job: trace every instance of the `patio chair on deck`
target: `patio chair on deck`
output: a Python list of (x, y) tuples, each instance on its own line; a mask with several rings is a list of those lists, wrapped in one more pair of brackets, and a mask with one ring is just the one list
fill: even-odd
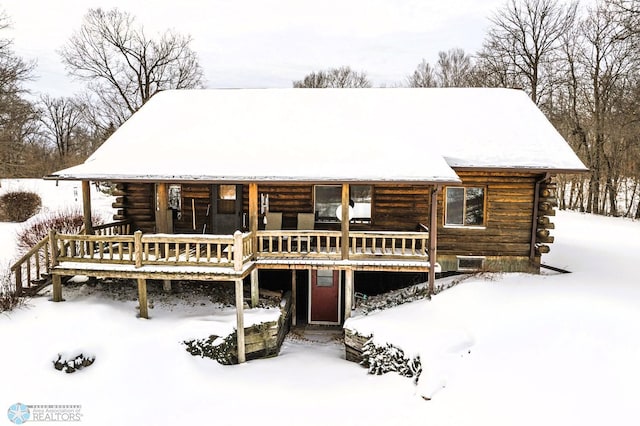
[[(265, 231), (276, 231), (282, 229), (282, 212), (265, 212)], [(278, 238), (276, 237), (272, 237), (264, 241), (269, 245), (271, 251), (271, 247), (278, 252), (282, 251), (283, 247), (279, 247)], [(284, 238), (282, 243), (284, 246)]]
[[(315, 217), (314, 213), (297, 213), (297, 230), (313, 230), (315, 227)], [(305, 237), (298, 237), (295, 242), (299, 245), (299, 250), (302, 251), (302, 245), (306, 244), (306, 248), (309, 252), (312, 244), (309, 238)]]
[(297, 213), (297, 230), (313, 230), (315, 227), (315, 217), (314, 213)]
[(266, 212), (265, 215), (266, 222), (265, 225), (265, 230), (282, 230), (282, 212)]

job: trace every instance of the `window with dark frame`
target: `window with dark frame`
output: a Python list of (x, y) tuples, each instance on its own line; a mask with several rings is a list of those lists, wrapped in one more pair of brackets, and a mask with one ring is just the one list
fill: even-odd
[(445, 225), (464, 226), (484, 226), (485, 198), (485, 189), (482, 187), (446, 187), (446, 194), (445, 217)]
[[(314, 188), (314, 205), (315, 220), (318, 222), (340, 222), (341, 215), (342, 185), (316, 185)], [(350, 217), (352, 222), (359, 223), (371, 223), (372, 190), (372, 186), (368, 185), (350, 185)]]

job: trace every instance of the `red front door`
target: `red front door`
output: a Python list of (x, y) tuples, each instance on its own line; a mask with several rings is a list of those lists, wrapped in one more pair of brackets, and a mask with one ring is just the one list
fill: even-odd
[(310, 285), (309, 324), (340, 324), (340, 272), (336, 270), (311, 270)]

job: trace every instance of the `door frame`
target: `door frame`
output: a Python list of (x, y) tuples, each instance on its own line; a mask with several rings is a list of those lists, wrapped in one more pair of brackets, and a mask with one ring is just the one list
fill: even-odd
[[(242, 231), (243, 221), (243, 184), (210, 184), (210, 213), (209, 223), (212, 234), (225, 234), (232, 233), (238, 230)], [(236, 198), (234, 201), (234, 214), (218, 214), (218, 196), (220, 185), (232, 185), (236, 187)], [(219, 215), (226, 216), (226, 220), (231, 220), (232, 217), (235, 224), (234, 229), (230, 232), (224, 232), (220, 230), (220, 224), (217, 218)]]
[(315, 325), (338, 325), (342, 324), (342, 271), (334, 269), (329, 269), (332, 273), (337, 272), (338, 279), (337, 300), (337, 322), (329, 321), (312, 321), (312, 296), (313, 290), (312, 286), (313, 280), (313, 273), (316, 272), (316, 273), (320, 270), (328, 270), (326, 269), (309, 269), (308, 290), (308, 307), (307, 320), (308, 324)]

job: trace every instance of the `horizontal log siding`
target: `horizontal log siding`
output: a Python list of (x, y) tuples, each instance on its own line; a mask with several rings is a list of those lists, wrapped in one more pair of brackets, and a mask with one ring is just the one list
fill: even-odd
[[(314, 213), (313, 196), (313, 185), (289, 185), (267, 184), (258, 184), (258, 194), (269, 194), (269, 210), (272, 212), (283, 212), (282, 225), (283, 229), (297, 229), (297, 213)], [(260, 215), (259, 228), (264, 228), (262, 217)], [(244, 192), (248, 193), (248, 189)]]
[[(354, 230), (403, 231), (416, 231), (419, 223), (428, 224), (429, 198), (430, 186), (410, 185), (373, 185), (372, 224), (352, 224), (350, 228)], [(297, 213), (314, 213), (313, 195), (314, 185), (296, 185), (260, 184), (258, 188), (259, 194), (269, 194), (269, 211), (283, 213), (283, 229), (295, 229), (297, 225)], [(333, 224), (317, 224), (317, 229), (340, 230), (340, 223)], [(248, 199), (245, 199), (245, 209), (248, 209)], [(262, 220), (259, 227), (263, 227)]]
[(127, 219), (132, 221), (131, 231), (139, 230), (145, 233), (151, 233), (155, 232), (155, 184), (151, 183), (118, 183), (116, 188), (118, 195), (114, 207), (118, 208), (118, 213), (114, 216), (114, 220), (123, 220)]
[(428, 226), (429, 222), (429, 208), (430, 186), (410, 185), (375, 185), (373, 190), (372, 225), (367, 229), (383, 231), (385, 230), (398, 231), (407, 231), (412, 232), (418, 230), (418, 224), (421, 223)]
[(538, 176), (530, 174), (519, 174), (464, 172), (458, 172), (465, 186), (485, 187), (486, 205), (485, 229), (461, 228), (444, 227), (444, 210), (443, 206), (444, 190), (438, 198), (438, 255), (513, 256), (528, 256), (530, 247), (535, 181)]
[[(200, 184), (182, 183), (182, 213), (180, 219), (174, 219), (174, 233), (186, 233), (184, 234), (195, 233), (202, 234), (206, 223), (206, 233), (211, 235), (211, 221), (207, 214), (207, 210), (210, 204), (211, 198), (211, 185), (205, 184)], [(193, 229), (193, 218), (192, 199), (195, 205), (196, 221), (196, 230)]]
[[(466, 255), (528, 257), (530, 244), (535, 181), (541, 176), (533, 174), (486, 173), (458, 171), (464, 185), (486, 187), (486, 229), (476, 229), (444, 227), (443, 192), (438, 198), (438, 254), (444, 256)], [(382, 184), (373, 187), (372, 224), (351, 225), (351, 230), (402, 231), (415, 231), (419, 223), (429, 225), (429, 192), (431, 187), (426, 185), (408, 185)], [(140, 183), (119, 183), (118, 188), (118, 197), (114, 205), (120, 210), (115, 219), (129, 219), (133, 221), (132, 230), (139, 229), (146, 233), (154, 232), (155, 225), (154, 198), (154, 184)], [(283, 213), (283, 229), (295, 229), (297, 225), (297, 213), (314, 212), (312, 184), (258, 184), (258, 194), (269, 194), (270, 211)], [(201, 233), (205, 220), (209, 229), (211, 227), (205, 212), (210, 201), (210, 185), (206, 184), (183, 184), (183, 216), (173, 231), (179, 233), (193, 232), (192, 222), (191, 199), (195, 199), (197, 232)], [(248, 185), (243, 185), (244, 212), (248, 213)], [(339, 230), (339, 223), (319, 226), (317, 228)], [(263, 228), (262, 215), (258, 227)]]

